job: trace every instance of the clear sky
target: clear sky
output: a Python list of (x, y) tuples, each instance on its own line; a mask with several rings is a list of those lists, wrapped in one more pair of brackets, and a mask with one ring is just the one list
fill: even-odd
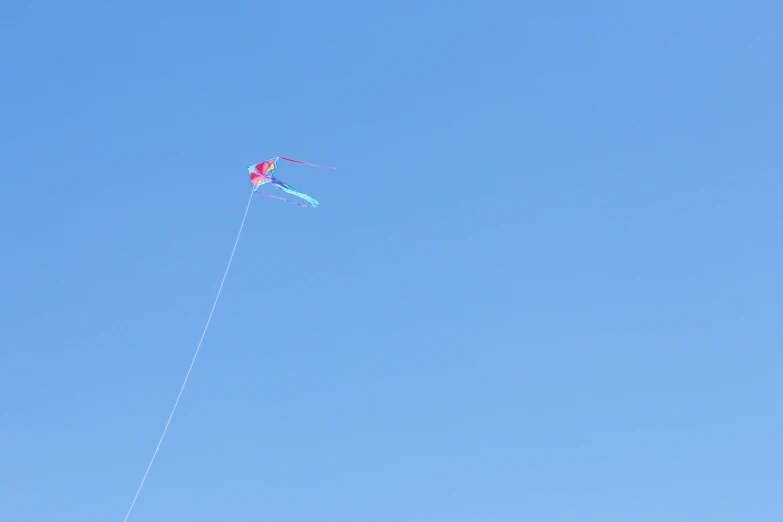
[(781, 188), (783, 3), (777, 2), (524, 2), (394, 1), (57, 2), (32, 0), (4, 6), (1, 22), (0, 151), (3, 162), (0, 333), (0, 521), (122, 522), (175, 399), (219, 284), (250, 191), (246, 166), (279, 154), (338, 167), (336, 174), (282, 163), (277, 176), (322, 202), (314, 211), (259, 197), (253, 202), (228, 280), (187, 389), (130, 521), (540, 522), (781, 521), (783, 408), (783, 271)]

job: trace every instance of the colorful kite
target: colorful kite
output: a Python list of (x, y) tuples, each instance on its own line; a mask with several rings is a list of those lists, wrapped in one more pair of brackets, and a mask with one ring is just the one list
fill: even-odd
[[(272, 174), (277, 168), (277, 161), (281, 159), (290, 162), (336, 171), (336, 167), (326, 167), (279, 156), (267, 161), (248, 167), (253, 188), (248, 198), (247, 205), (225, 270), (210, 312), (208, 316), (199, 341), (184, 380), (154, 452), (124, 519), (127, 522), (138, 498), (163, 441), (181, 398), (203, 343), (206, 334), (209, 327), (235, 254), (239, 240), (247, 218), (254, 194), (258, 194), (308, 208), (313, 208), (319, 205), (317, 201), (308, 195), (298, 191), (289, 185), (275, 178)], [(308, 205), (269, 194), (258, 192), (259, 187), (268, 183), (283, 191), (302, 199), (309, 203)]]
[[(272, 173), (277, 170), (277, 161), (281, 159), (286, 161), (331, 170), (336, 170), (335, 167), (325, 167), (294, 159), (279, 156), (261, 163), (249, 166), (248, 169), (251, 181), (253, 185), (253, 191), (260, 195), (277, 199), (307, 208), (316, 208), (320, 203), (310, 196), (299, 191), (282, 181), (274, 177)], [(269, 183), (277, 188), (285, 192), (308, 202), (308, 205), (262, 192), (257, 191), (261, 186)]]

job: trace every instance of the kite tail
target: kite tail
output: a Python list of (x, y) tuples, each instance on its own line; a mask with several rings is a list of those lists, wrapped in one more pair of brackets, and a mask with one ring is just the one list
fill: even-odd
[(280, 159), (291, 162), (305, 165), (323, 169), (332, 170), (336, 170), (336, 167), (330, 166), (325, 166), (314, 164), (307, 162), (299, 160), (279, 156)]
[(256, 194), (276, 199), (305, 208), (314, 208), (310, 205), (308, 205), (294, 201), (284, 198), (270, 194), (262, 192), (256, 192)]
[(312, 208), (319, 206), (319, 202), (310, 196), (306, 194), (299, 191), (293, 187), (278, 179), (271, 175), (269, 178), (271, 184), (277, 188), (287, 193), (297, 197), (306, 201), (310, 204)]

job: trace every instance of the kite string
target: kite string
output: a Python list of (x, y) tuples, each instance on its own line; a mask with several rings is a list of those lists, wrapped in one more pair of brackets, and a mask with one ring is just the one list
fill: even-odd
[(151, 460), (145, 472), (140, 485), (123, 522), (127, 522), (133, 508), (160, 448), (174, 414), (189, 378), (209, 326), (224, 285), (243, 229), (253, 197), (253, 191), (248, 201), (240, 227), (227, 265), (215, 299), (192, 360), (189, 367), (183, 383), (167, 421), (160, 439), (154, 452)]

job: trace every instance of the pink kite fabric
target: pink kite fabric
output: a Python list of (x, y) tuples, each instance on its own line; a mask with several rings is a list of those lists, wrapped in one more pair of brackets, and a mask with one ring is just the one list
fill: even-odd
[[(284, 201), (288, 203), (308, 208), (314, 208), (320, 205), (318, 201), (306, 194), (299, 191), (293, 187), (276, 178), (273, 174), (277, 169), (277, 164), (278, 160), (282, 160), (294, 163), (330, 170), (336, 170), (336, 168), (318, 165), (299, 160), (279, 156), (268, 160), (248, 167), (250, 180), (253, 185), (253, 191), (260, 195)], [(258, 191), (261, 186), (268, 183), (285, 192), (306, 201), (309, 204), (305, 204)]]

